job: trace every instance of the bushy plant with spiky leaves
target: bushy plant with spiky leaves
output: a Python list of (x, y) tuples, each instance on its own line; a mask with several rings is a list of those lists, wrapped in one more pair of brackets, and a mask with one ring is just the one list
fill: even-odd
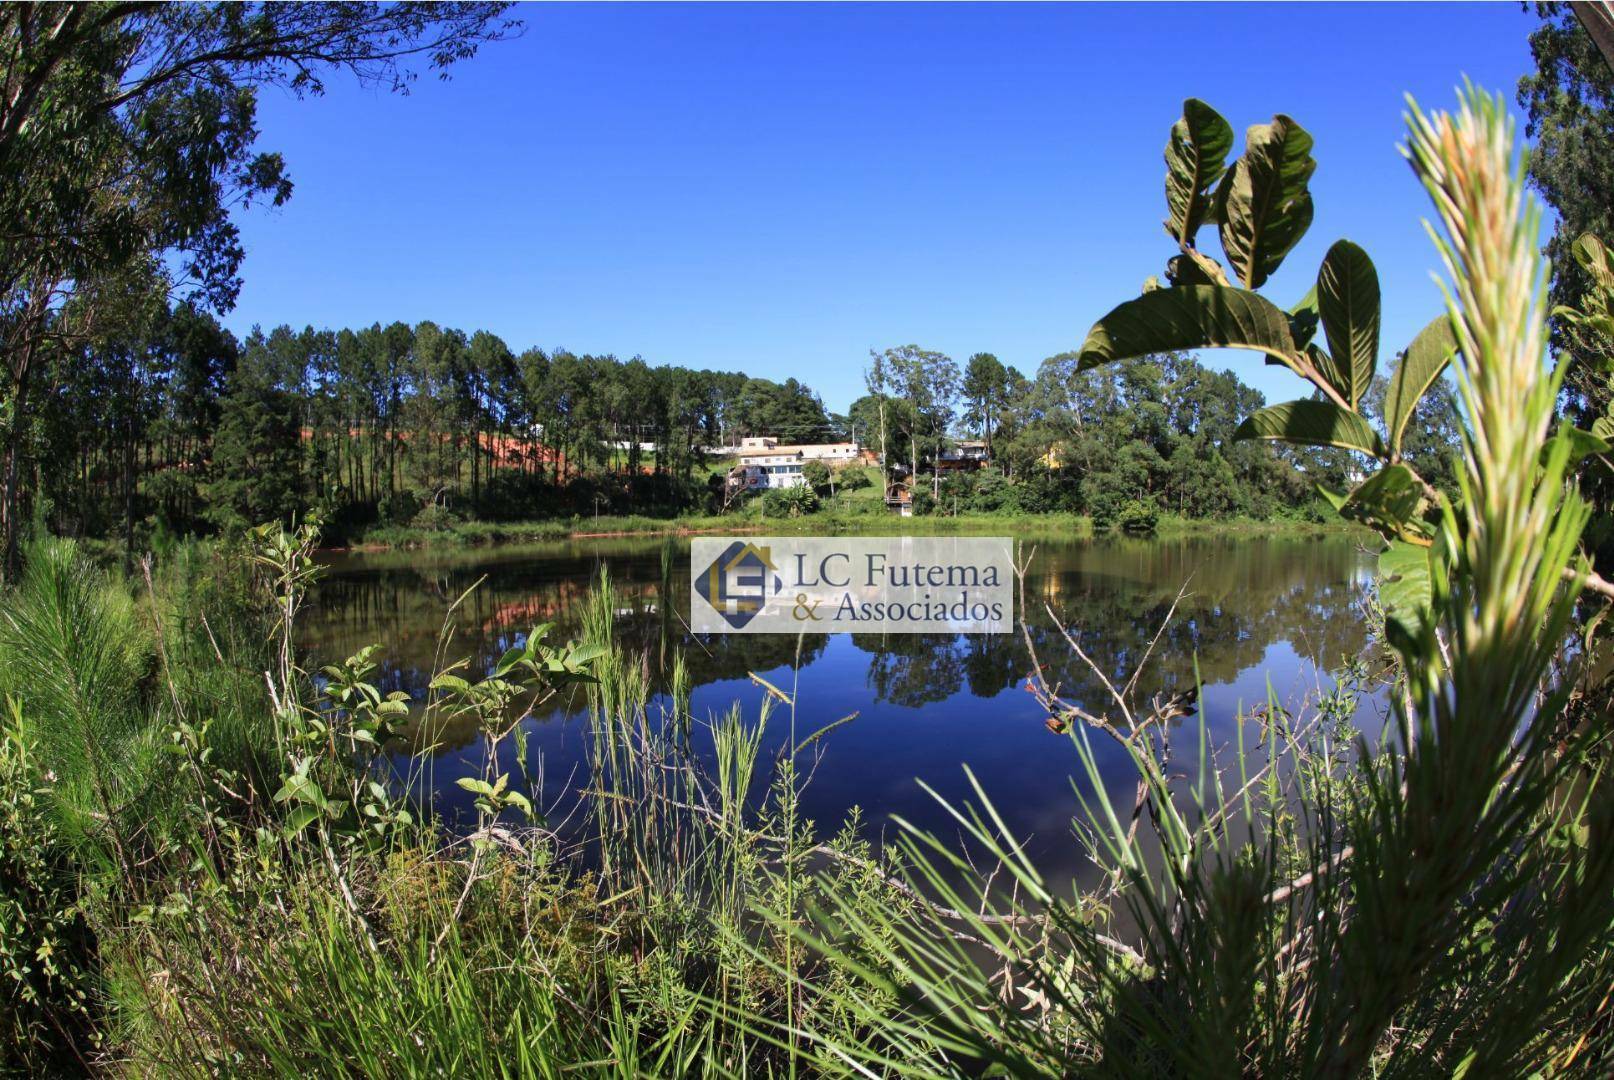
[[(1090, 898), (1051, 888), (977, 786), (978, 806), (953, 811), (973, 855), (909, 827), (899, 841), (921, 917), (832, 902), (812, 943), (860, 971), (887, 1007), (857, 1011), (870, 1036), (856, 1043), (825, 1039), (815, 1046), (825, 1059), (906, 1075), (1484, 1076), (1602, 1074), (1614, 1058), (1607, 985), (1614, 968), (1614, 789), (1590, 763), (1607, 727), (1564, 734), (1556, 722), (1566, 685), (1554, 675), (1584, 566), (1576, 552), (1587, 511), (1566, 478), (1575, 448), (1551, 434), (1559, 375), (1545, 366), (1544, 268), (1512, 129), (1500, 100), (1470, 89), (1456, 115), (1412, 113), (1406, 154), (1437, 208), (1436, 239), (1451, 281), (1441, 333), (1457, 346), (1457, 379), (1465, 407), (1460, 501), (1442, 505), (1418, 527), (1437, 566), (1422, 617), (1391, 638), (1409, 678), (1394, 706), (1397, 737), (1347, 754), (1308, 748), (1291, 727), (1270, 721), (1272, 765), (1255, 772), (1241, 742), (1231, 776), (1216, 767), (1203, 723), (1197, 772), (1176, 781), (1152, 741), (1120, 737), (1140, 776), (1143, 831), (1110, 801), (1086, 723), (1071, 728), (1087, 780), (1079, 822), (1134, 931), (1119, 941), (1095, 925)], [(860, 964), (836, 942), (873, 942), (877, 962)], [(1278, 783), (1281, 762), (1295, 787)]]

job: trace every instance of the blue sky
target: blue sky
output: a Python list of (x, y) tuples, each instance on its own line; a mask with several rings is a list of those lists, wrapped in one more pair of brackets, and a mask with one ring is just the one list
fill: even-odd
[[(402, 319), (495, 331), (517, 350), (533, 344), (806, 381), (838, 412), (860, 393), (867, 350), (912, 342), (963, 358), (987, 350), (1030, 375), (1046, 356), (1078, 346), (1094, 319), (1138, 290), (1172, 252), (1163, 230), (1163, 146), (1185, 96), (1203, 97), (1241, 131), (1284, 111), (1315, 135), (1314, 227), (1264, 291), (1286, 305), (1304, 294), (1329, 243), (1348, 236), (1373, 255), (1385, 295), (1384, 359), (1439, 310), (1425, 199), (1398, 152), (1406, 92), (1427, 106), (1449, 106), (1464, 75), (1513, 99), (1535, 20), (1511, 3), (1486, 4), (928, 5), (523, 5), (524, 36), (486, 49), (442, 83), (425, 74), (406, 97), (336, 81), (326, 97), (301, 101), (271, 90), (260, 101), (261, 147), (284, 152), (297, 190), (287, 206), (242, 213), (246, 285), (227, 325), (355, 326)], [(1275, 400), (1295, 395), (1299, 381), (1247, 354), (1210, 353)]]

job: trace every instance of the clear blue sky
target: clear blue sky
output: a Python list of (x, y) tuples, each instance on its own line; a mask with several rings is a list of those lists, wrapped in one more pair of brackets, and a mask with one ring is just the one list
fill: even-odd
[[(1366, 5), (524, 5), (522, 38), (487, 48), (442, 83), (425, 74), (408, 97), (337, 83), (324, 98), (299, 101), (272, 90), (261, 99), (261, 146), (284, 152), (297, 190), (285, 208), (243, 213), (246, 288), (227, 325), (353, 326), (422, 319), (500, 334), (514, 349), (536, 345), (805, 380), (838, 412), (859, 394), (867, 350), (913, 342), (957, 357), (988, 350), (1031, 375), (1046, 356), (1078, 346), (1092, 322), (1164, 266), (1162, 148), (1185, 95), (1210, 101), (1239, 131), (1281, 110), (1316, 136), (1315, 224), (1266, 291), (1286, 304), (1304, 294), (1329, 243), (1348, 236), (1376, 259), (1385, 295), (1385, 356), (1438, 311), (1424, 197), (1398, 152), (1406, 91), (1426, 106), (1449, 106), (1463, 76), (1509, 97), (1530, 65), (1526, 37), (1536, 21), (1513, 3)], [(1246, 354), (1210, 354), (1278, 401), (1300, 389), (1298, 381)]]

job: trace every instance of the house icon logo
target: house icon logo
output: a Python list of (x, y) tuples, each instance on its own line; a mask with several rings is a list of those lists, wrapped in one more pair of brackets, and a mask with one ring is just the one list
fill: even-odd
[(742, 629), (763, 610), (768, 598), (782, 590), (782, 581), (772, 560), (770, 548), (735, 540), (695, 580), (695, 590), (734, 629)]

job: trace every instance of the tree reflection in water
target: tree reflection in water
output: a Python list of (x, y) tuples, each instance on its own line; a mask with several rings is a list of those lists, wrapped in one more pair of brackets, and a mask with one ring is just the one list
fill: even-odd
[[(617, 640), (645, 657), (657, 687), (680, 651), (688, 665), (697, 720), (738, 702), (754, 716), (763, 692), (747, 674), (799, 686), (798, 738), (855, 711), (859, 716), (817, 747), (823, 756), (803, 805), (826, 832), (856, 803), (873, 822), (895, 812), (921, 825), (946, 825), (915, 777), (952, 799), (968, 796), (960, 765), (969, 764), (1017, 832), (1037, 834), (1032, 844), (1053, 867), (1078, 862), (1068, 823), (1076, 808), (1069, 777), (1080, 771), (1070, 746), (1043, 727), (1044, 714), (1022, 688), (1031, 665), (1019, 635), (691, 635), (688, 631), (688, 542), (622, 538), (473, 553), (405, 553), (333, 557), (303, 623), (304, 643), (318, 662), (331, 662), (375, 641), (385, 644), (380, 686), (423, 696), (446, 616), (452, 633), (446, 656), (469, 656), (484, 671), (535, 623), (554, 622), (561, 638), (577, 634), (584, 598), (601, 567), (608, 567), (618, 597)], [(1097, 665), (1116, 681), (1129, 675), (1187, 580), (1190, 588), (1155, 647), (1142, 688), (1145, 694), (1177, 692), (1194, 684), (1196, 660), (1204, 691), (1200, 704), (1214, 740), (1231, 740), (1238, 709), (1264, 703), (1268, 681), (1288, 705), (1326, 681), (1326, 672), (1367, 646), (1358, 606), (1374, 561), (1347, 536), (1232, 537), (1037, 543), (1026, 585), (1026, 620), (1048, 679), (1067, 698), (1103, 713), (1108, 693), (1061, 638), (1044, 605), (1067, 623)], [(568, 775), (578, 787), (587, 728), (563, 705), (529, 723), (529, 752), (554, 786), (544, 797), (554, 800)], [(462, 808), (453, 781), (478, 769), (473, 731), (451, 727), (414, 732), (397, 759), (431, 745), (430, 785), (450, 816)], [(1128, 799), (1132, 774), (1119, 749), (1103, 740), (1094, 747)], [(786, 744), (786, 720), (775, 718), (767, 752)], [(485, 580), (448, 615), (452, 602), (485, 575)]]

